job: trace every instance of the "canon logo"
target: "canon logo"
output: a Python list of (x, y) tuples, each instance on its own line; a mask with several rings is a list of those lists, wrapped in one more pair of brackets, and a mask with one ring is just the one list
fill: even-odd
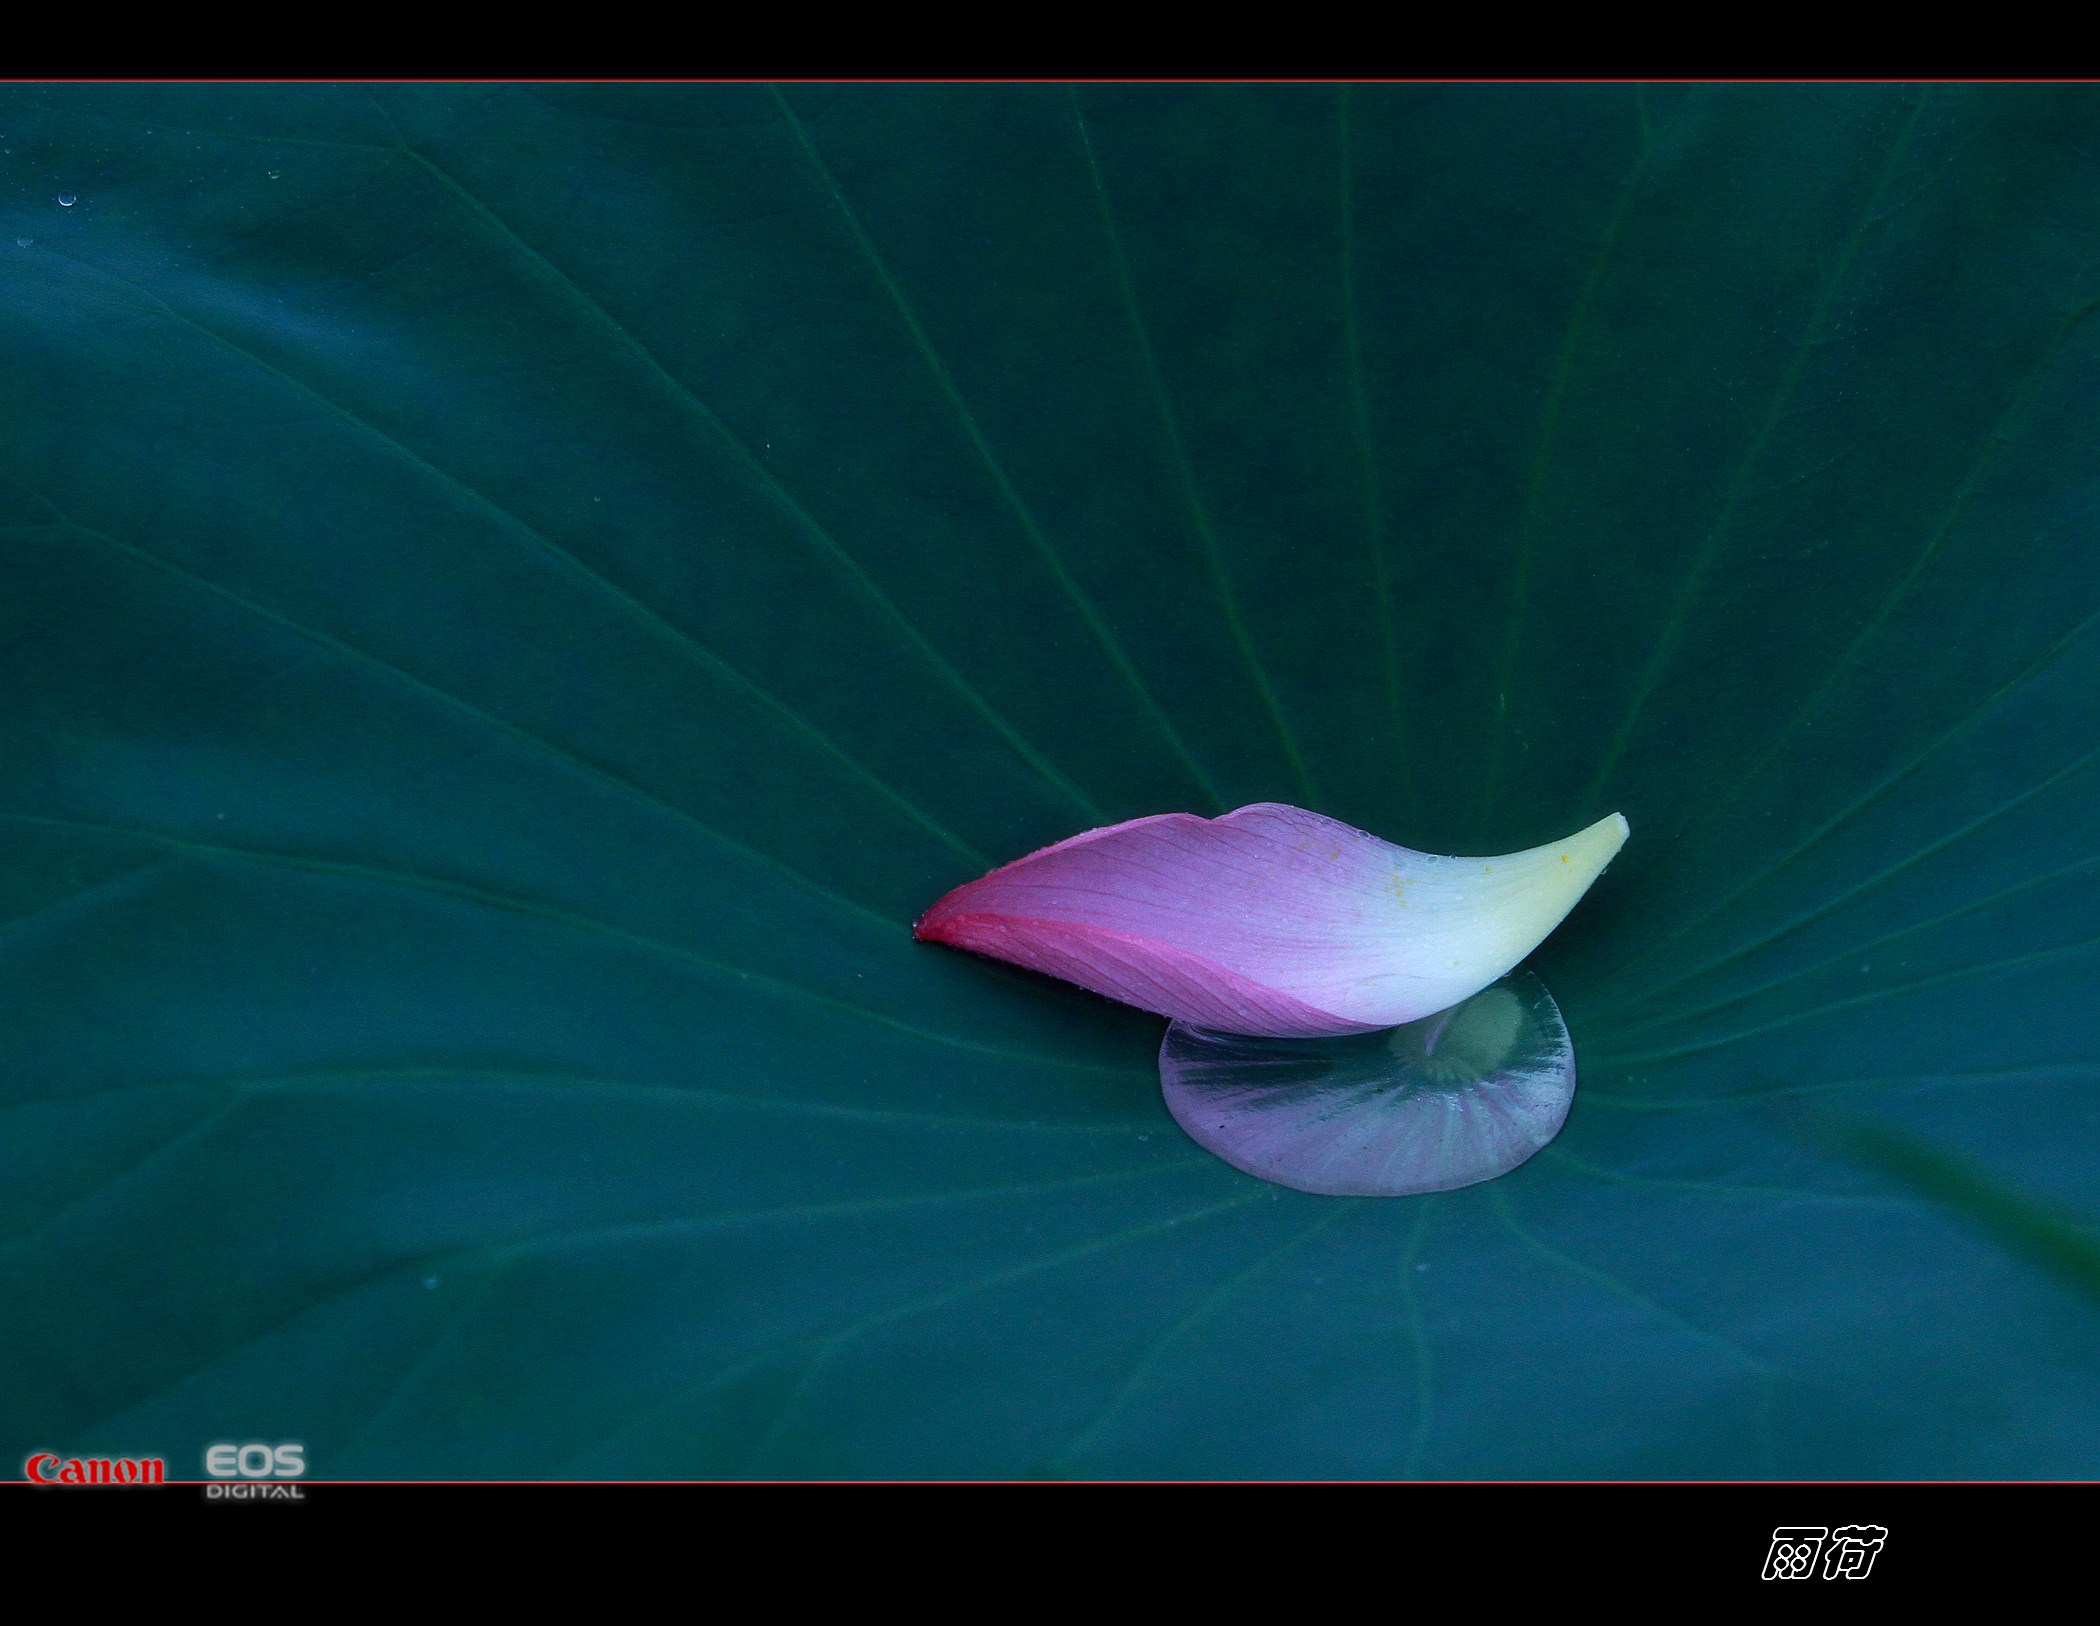
[(54, 1452), (40, 1451), (29, 1456), (24, 1465), (24, 1477), (33, 1484), (78, 1486), (93, 1485), (157, 1485), (165, 1482), (165, 1459), (94, 1458), (83, 1459), (65, 1458)]

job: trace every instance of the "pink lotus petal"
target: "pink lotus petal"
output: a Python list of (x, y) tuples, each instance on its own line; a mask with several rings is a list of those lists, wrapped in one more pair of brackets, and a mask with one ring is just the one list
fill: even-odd
[(1556, 926), (1623, 844), (1628, 826), (1615, 814), (1562, 841), (1498, 858), (1457, 858), (1415, 853), (1324, 816), (1266, 802), (1207, 820), (1190, 814), (1159, 815), (1092, 830), (1024, 857), (945, 895), (916, 923), (915, 936), (983, 953), (1072, 981), (1103, 995), (1205, 1028), (1271, 1037), (1332, 1035), (1393, 1027), (1450, 1007), (1511, 970)]
[(1382, 1196), (1449, 1190), (1496, 1177), (1522, 1164), (1558, 1134), (1570, 1108), (1576, 1078), (1572, 1045), (1557, 1006), (1537, 977), (1519, 972), (1444, 1013), (1383, 1033), (1311, 1039), (1260, 1038), (1204, 1030), (1177, 1022), (1169, 1028), (1159, 1056), (1163, 1091), (1171, 1115), (1198, 1144), (1244, 1172), (1303, 1191), (1327, 1195)]

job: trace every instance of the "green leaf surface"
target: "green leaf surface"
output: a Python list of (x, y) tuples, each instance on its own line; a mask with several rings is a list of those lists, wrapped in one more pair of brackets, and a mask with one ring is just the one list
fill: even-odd
[[(2023, 87), (562, 87), (15, 87), (0, 95), (0, 1430), (1, 1448), (160, 1454), (189, 1476), (212, 1441), (300, 1439), (317, 1476), (2091, 1476), (2100, 1473), (2100, 1328), (2091, 1296), (2100, 743), (2100, 106), (2090, 90)], [(1193, 1148), (1159, 1101), (1156, 1019), (908, 936), (914, 914), (987, 866), (1109, 819), (1293, 801), (1428, 851), (1507, 852), (1624, 810), (1632, 842), (1535, 963), (1567, 1014), (1584, 1079), (1559, 1142), (1505, 1180), (1434, 1198), (1323, 1200), (1257, 1183)]]

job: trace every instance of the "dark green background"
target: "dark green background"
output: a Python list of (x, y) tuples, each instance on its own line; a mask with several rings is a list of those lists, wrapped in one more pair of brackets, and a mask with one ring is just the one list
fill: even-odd
[[(2094, 1012), (2100, 690), (2100, 101), (2090, 89), (2001, 88), (461, 87), (15, 87), (0, 112), (0, 1447), (159, 1453), (188, 1475), (210, 1441), (301, 1439), (320, 1475), (1961, 1476), (2100, 1475)], [(920, 908), (991, 864), (1112, 818), (1287, 799), (1430, 851), (1501, 852), (1625, 811), (1632, 841), (1538, 963), (1569, 1017), (1585, 1079), (1561, 1141), (1507, 1180), (1434, 1199), (1332, 1201), (1262, 1186), (1193, 1149), (1158, 1102), (1155, 1019), (908, 937)]]

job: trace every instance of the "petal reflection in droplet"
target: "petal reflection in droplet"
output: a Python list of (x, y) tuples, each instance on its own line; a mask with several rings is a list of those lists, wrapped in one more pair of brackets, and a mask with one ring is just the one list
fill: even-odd
[(1555, 1137), (1567, 1116), (1577, 1079), (1572, 1044), (1557, 1005), (1537, 976), (1518, 971), (1443, 1013), (1376, 1033), (1305, 1039), (1247, 1037), (1174, 1022), (1159, 1055), (1164, 1096), (1172, 1116), (1198, 1144), (1246, 1173), (1302, 1191), (1332, 1195), (1404, 1195), (1458, 1188), (1496, 1177), (1520, 1165)]

